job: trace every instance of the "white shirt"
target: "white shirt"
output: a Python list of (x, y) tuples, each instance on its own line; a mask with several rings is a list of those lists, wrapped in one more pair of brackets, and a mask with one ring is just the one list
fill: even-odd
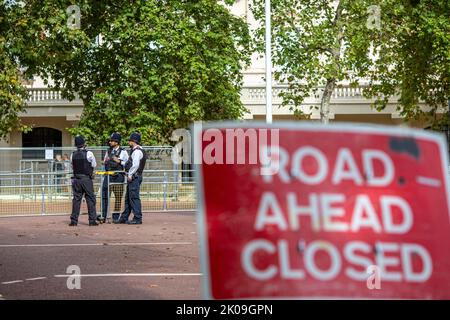
[[(132, 149), (136, 151), (134, 151), (131, 156), (132, 160), (132, 167), (129, 169), (128, 176), (129, 177), (131, 178), (136, 171), (137, 171), (139, 167), (140, 161), (143, 157), (143, 154), (139, 146), (136, 146)], [(136, 149), (138, 150), (135, 150)]]
[[(124, 167), (129, 158), (128, 153), (124, 150), (122, 150), (118, 157), (121, 161), (121, 165)], [(106, 153), (104, 158), (104, 162), (106, 162), (108, 157), (108, 153)], [(119, 146), (117, 146), (112, 150), (116, 151), (121, 147)]]
[[(94, 155), (91, 151), (87, 151), (86, 158), (87, 156), (87, 161), (90, 162), (92, 167), (95, 168), (97, 165), (96, 160)], [(72, 155), (71, 153), (70, 159), (71, 163), (73, 163), (72, 160), (73, 153)]]

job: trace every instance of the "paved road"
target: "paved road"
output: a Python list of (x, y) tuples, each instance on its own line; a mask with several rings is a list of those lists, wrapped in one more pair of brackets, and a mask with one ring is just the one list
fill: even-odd
[[(0, 218), (0, 299), (164, 299), (201, 299), (200, 288), (201, 275), (199, 270), (197, 228), (194, 212), (174, 213), (151, 213), (144, 215), (144, 224), (137, 226), (106, 224), (95, 227), (88, 227), (86, 215), (81, 216), (79, 225), (75, 228), (67, 226), (68, 216), (60, 216)], [(77, 278), (68, 278), (72, 273), (67, 273), (67, 268), (72, 265), (78, 266), (81, 271), (81, 289), (68, 290), (67, 283), (76, 285)]]

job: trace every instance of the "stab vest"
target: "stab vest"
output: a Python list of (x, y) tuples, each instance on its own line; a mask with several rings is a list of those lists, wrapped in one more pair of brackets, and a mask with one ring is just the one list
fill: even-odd
[(146, 162), (148, 158), (147, 153), (139, 146), (136, 148), (131, 150), (128, 161), (127, 162), (125, 165), (125, 169), (128, 173), (133, 164), (132, 156), (133, 152), (137, 150), (138, 148), (143, 154), (143, 156), (140, 161), (139, 166), (136, 172), (137, 175), (142, 176), (142, 174), (144, 170)]
[(91, 176), (93, 173), (93, 168), (91, 164), (87, 159), (87, 150), (83, 148), (84, 149), (78, 149), (72, 153), (72, 158), (73, 172), (76, 176), (78, 174)]
[(124, 165), (123, 167), (121, 163), (117, 163), (112, 160), (112, 159), (115, 155), (118, 158), (124, 149), (120, 147), (116, 150), (112, 149), (114, 148), (109, 148), (108, 151), (108, 156), (109, 160), (105, 163), (105, 170), (108, 171), (123, 171), (124, 169)]

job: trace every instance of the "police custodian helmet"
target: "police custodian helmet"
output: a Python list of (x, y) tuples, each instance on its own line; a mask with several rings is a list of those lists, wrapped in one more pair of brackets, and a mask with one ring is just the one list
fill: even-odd
[(138, 144), (140, 145), (141, 141), (141, 135), (139, 133), (135, 132), (133, 133), (132, 133), (129, 139), (129, 141), (133, 141)]
[(85, 145), (85, 140), (83, 136), (76, 136), (75, 139), (75, 146), (77, 147), (81, 147)]
[(121, 143), (121, 135), (119, 133), (115, 132), (110, 136), (110, 140), (109, 138), (110, 141), (114, 141), (118, 143)]

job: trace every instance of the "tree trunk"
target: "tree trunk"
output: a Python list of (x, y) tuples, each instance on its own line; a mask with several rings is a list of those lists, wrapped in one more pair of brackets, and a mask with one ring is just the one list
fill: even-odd
[(330, 105), (330, 103), (331, 97), (336, 85), (336, 79), (327, 79), (327, 82), (324, 89), (322, 96), (320, 108), (320, 115), (321, 121), (324, 125), (329, 123)]
[(344, 3), (343, 5), (344, 0), (340, 0), (338, 4), (335, 16), (332, 24), (334, 28), (337, 28), (336, 41), (334, 46), (330, 49), (332, 54), (332, 58), (334, 63), (336, 67), (336, 71), (335, 75), (330, 75), (327, 81), (323, 92), (321, 101), (320, 112), (321, 122), (324, 124), (329, 124), (330, 104), (331, 97), (336, 86), (337, 80), (337, 75), (340, 71), (341, 49), (342, 47), (343, 35), (342, 15)]

